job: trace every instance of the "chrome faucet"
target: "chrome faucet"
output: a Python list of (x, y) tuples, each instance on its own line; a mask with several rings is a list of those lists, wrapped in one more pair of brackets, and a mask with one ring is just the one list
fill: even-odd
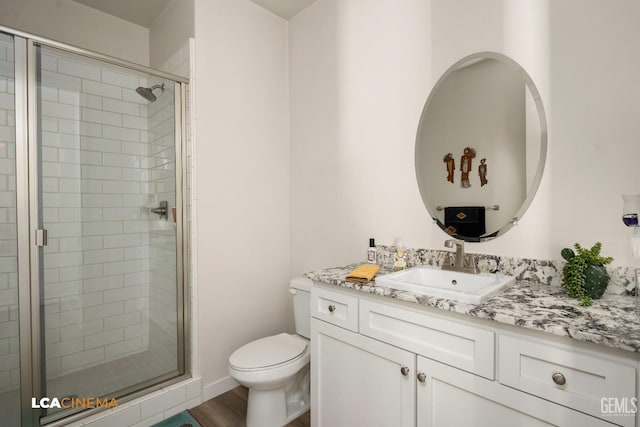
[(449, 270), (474, 274), (479, 273), (475, 257), (471, 254), (465, 255), (464, 250), (464, 242), (460, 240), (451, 239), (444, 241), (444, 246), (448, 248), (456, 247), (453, 263), (451, 260), (452, 253), (448, 253), (441, 268), (444, 270)]

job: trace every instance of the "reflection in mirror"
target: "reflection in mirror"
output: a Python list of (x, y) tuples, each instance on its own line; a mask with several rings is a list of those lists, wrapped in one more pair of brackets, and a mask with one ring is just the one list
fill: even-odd
[(503, 234), (522, 216), (532, 201), (541, 179), (545, 161), (547, 135), (544, 111), (538, 91), (526, 71), (510, 58), (493, 52), (482, 52), (463, 58), (448, 69), (435, 85), (424, 107), (417, 134), (415, 154), (416, 175), (422, 198), (431, 217), (449, 235), (467, 241), (485, 241)]

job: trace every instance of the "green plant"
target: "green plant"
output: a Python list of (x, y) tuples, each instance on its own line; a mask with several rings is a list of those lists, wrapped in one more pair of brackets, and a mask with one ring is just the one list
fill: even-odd
[(599, 298), (603, 293), (609, 281), (609, 277), (603, 265), (613, 262), (613, 258), (600, 256), (602, 244), (598, 241), (592, 248), (588, 249), (583, 248), (579, 243), (574, 243), (575, 252), (569, 248), (564, 248), (561, 252), (562, 257), (567, 261), (563, 268), (563, 285), (567, 290), (569, 296), (579, 299), (582, 306), (591, 306), (593, 298)]

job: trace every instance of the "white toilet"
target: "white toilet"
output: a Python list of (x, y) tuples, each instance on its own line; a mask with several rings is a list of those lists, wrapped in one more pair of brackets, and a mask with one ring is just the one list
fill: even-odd
[(297, 335), (284, 333), (259, 339), (243, 346), (230, 355), (228, 370), (231, 377), (249, 389), (246, 423), (247, 427), (277, 427), (282, 426), (309, 410), (309, 372), (310, 350), (309, 342), (310, 330), (310, 302), (311, 280), (300, 277), (291, 280), (289, 290), (293, 297), (294, 317)]

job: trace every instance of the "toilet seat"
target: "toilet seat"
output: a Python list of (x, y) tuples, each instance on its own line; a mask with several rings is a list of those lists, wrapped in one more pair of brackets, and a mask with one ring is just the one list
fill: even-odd
[(273, 368), (290, 362), (302, 356), (305, 352), (308, 342), (299, 336), (282, 333), (277, 335), (266, 337), (249, 343), (241, 347), (232, 354), (229, 359), (229, 363), (235, 370), (248, 371), (259, 370), (267, 368)]

